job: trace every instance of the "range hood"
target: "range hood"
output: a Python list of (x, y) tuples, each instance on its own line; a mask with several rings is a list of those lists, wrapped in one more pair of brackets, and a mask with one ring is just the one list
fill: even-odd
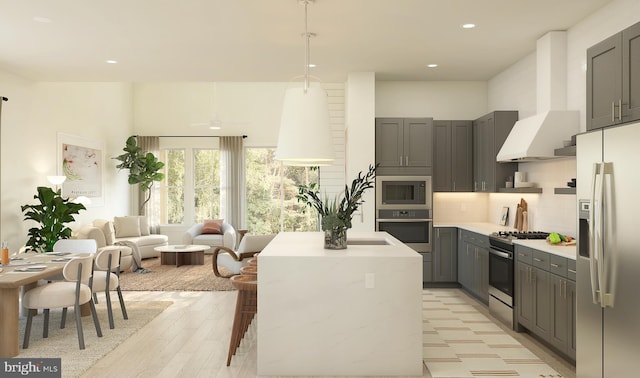
[(497, 155), (497, 162), (513, 162), (536, 161), (557, 158), (554, 153), (554, 149), (563, 147), (563, 140), (570, 140), (572, 136), (579, 132), (579, 111), (565, 111), (555, 110), (542, 113), (517, 121), (511, 131)]
[(516, 122), (496, 158), (497, 162), (517, 162), (536, 161), (555, 158), (554, 149), (563, 147), (563, 142), (579, 132), (579, 111), (567, 111), (566, 103), (566, 31), (551, 31), (537, 41), (536, 54), (536, 114)]

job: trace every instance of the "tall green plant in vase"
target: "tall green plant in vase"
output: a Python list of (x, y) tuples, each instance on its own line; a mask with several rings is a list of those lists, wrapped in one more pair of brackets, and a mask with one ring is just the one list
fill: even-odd
[(329, 199), (324, 195), (324, 200), (320, 198), (318, 185), (314, 183), (307, 185), (300, 185), (297, 197), (297, 200), (316, 210), (321, 218), (321, 225), (322, 229), (325, 233), (325, 249), (345, 249), (347, 245), (346, 231), (352, 227), (352, 221), (353, 215), (364, 201), (363, 196), (364, 192), (368, 189), (373, 188), (375, 176), (375, 166), (370, 165), (367, 173), (360, 172), (357, 177), (352, 181), (351, 186), (345, 185), (345, 191), (333, 199)]

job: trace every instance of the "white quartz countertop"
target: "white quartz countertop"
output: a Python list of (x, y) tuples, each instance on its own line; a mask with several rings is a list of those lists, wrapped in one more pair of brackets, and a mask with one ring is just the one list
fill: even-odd
[[(521, 245), (535, 249), (552, 254), (575, 260), (576, 258), (576, 245), (571, 245), (567, 246), (561, 245), (553, 245), (544, 240), (522, 240), (514, 240), (513, 243)], [(506, 227), (491, 223), (471, 223), (463, 222), (457, 223), (450, 222), (446, 223), (442, 223), (434, 224), (434, 227), (456, 227), (488, 236), (492, 233), (498, 231), (513, 231), (514, 229), (510, 227)]]
[(576, 245), (570, 245), (566, 246), (562, 245), (555, 245), (551, 244), (545, 240), (514, 240), (513, 243), (518, 245), (522, 245), (531, 248), (545, 252), (574, 260), (576, 260)]
[(474, 232), (488, 236), (493, 232), (502, 231), (513, 231), (514, 229), (510, 227), (503, 226), (492, 223), (474, 222), (462, 222), (458, 223), (438, 223), (433, 225), (433, 227), (455, 227), (469, 231)]
[(347, 235), (348, 249), (338, 250), (324, 249), (324, 232), (280, 232), (275, 237), (260, 254), (260, 259), (274, 257), (390, 257), (405, 257), (422, 258), (419, 253), (410, 248), (386, 232), (378, 232), (356, 231), (348, 230)]

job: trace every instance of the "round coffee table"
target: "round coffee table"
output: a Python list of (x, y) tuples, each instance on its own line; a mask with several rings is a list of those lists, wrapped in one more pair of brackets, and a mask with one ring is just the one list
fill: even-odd
[(204, 251), (210, 248), (210, 246), (204, 245), (169, 245), (165, 246), (155, 247), (154, 250), (159, 251), (161, 259), (161, 265), (174, 265), (178, 267), (182, 265), (204, 265)]

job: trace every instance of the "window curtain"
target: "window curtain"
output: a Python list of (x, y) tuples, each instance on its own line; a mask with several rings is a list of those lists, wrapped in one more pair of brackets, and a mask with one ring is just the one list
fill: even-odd
[(243, 200), (244, 186), (244, 162), (243, 136), (222, 136), (220, 140), (221, 164), (221, 178), (220, 182), (221, 188), (221, 193), (220, 197), (222, 217), (233, 226), (238, 229), (244, 227), (242, 215)]
[[(139, 214), (147, 217), (151, 233), (156, 234), (160, 232), (159, 226), (160, 226), (160, 194), (157, 188), (159, 182), (155, 182), (151, 190), (152, 192), (150, 200), (141, 210), (139, 205), (138, 208)], [(159, 154), (159, 136), (137, 136), (137, 143), (144, 153), (151, 152), (157, 157)], [(138, 195), (138, 204), (142, 204), (149, 193), (144, 192), (139, 188), (137, 189)]]

